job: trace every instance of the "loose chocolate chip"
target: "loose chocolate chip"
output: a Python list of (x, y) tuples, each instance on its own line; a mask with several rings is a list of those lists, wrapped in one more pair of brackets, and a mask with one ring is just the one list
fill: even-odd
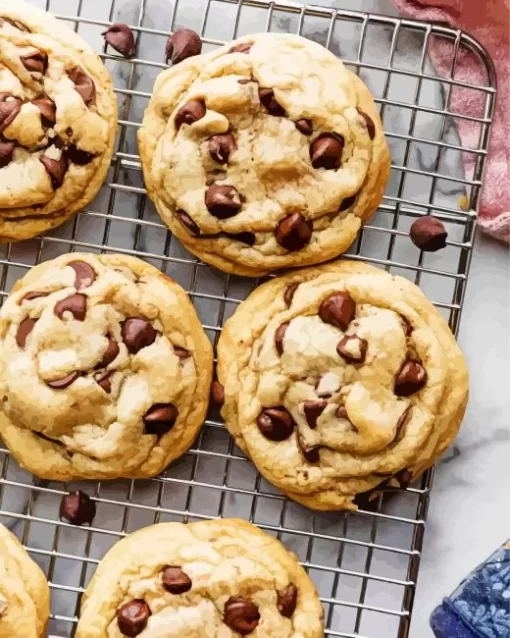
[(121, 330), (122, 338), (130, 354), (136, 354), (142, 349), (151, 345), (156, 341), (157, 332), (150, 323), (150, 322), (142, 318), (133, 317), (126, 320), (121, 324)]
[(120, 351), (120, 348), (116, 340), (108, 334), (107, 336), (108, 340), (107, 348), (103, 355), (102, 359), (96, 367), (96, 369), (105, 368), (113, 362), (117, 357)]
[(214, 402), (218, 407), (222, 407), (224, 403), (225, 397), (225, 393), (223, 385), (217, 380), (214, 380), (212, 384), (211, 391), (211, 395)]
[(62, 185), (68, 167), (68, 163), (63, 155), (59, 160), (55, 160), (43, 155), (38, 158), (43, 165), (51, 181), (52, 187), (55, 191)]
[(275, 332), (274, 343), (275, 341), (275, 346), (277, 351), (280, 356), (283, 354), (284, 346), (283, 342), (286, 331), (289, 325), (289, 321), (285, 323), (281, 324)]
[(286, 112), (284, 108), (279, 104), (275, 97), (273, 89), (267, 88), (259, 88), (259, 99), (262, 104), (271, 115), (278, 117), (286, 117)]
[(131, 58), (135, 56), (136, 50), (136, 45), (133, 32), (129, 26), (123, 23), (114, 23), (106, 30), (102, 34), (104, 37), (107, 44), (108, 44), (125, 58)]
[(64, 389), (68, 387), (82, 375), (82, 372), (75, 371), (60, 379), (56, 379), (51, 381), (45, 381), (46, 385), (47, 385), (53, 389)]
[(223, 165), (228, 163), (232, 151), (236, 149), (236, 144), (234, 136), (229, 131), (228, 133), (213, 135), (208, 141), (208, 146), (209, 152), (213, 160), (218, 163)]
[(35, 100), (32, 103), (39, 109), (41, 116), (41, 120), (44, 126), (48, 127), (52, 127), (56, 122), (56, 105), (54, 101), (49, 98), (50, 97), (45, 96), (45, 97)]
[(224, 233), (225, 236), (235, 241), (238, 241), (247, 245), (252, 246), (256, 244), (256, 238), (255, 234), (247, 231), (248, 232), (234, 233)]
[(93, 80), (79, 67), (74, 67), (66, 71), (69, 78), (74, 84), (75, 89), (80, 95), (85, 104), (88, 106), (95, 103), (96, 97), (96, 89)]
[(37, 321), (36, 319), (26, 318), (20, 323), (16, 335), (16, 342), (19, 348), (25, 348), (27, 339), (33, 330)]
[(375, 139), (376, 130), (375, 125), (373, 121), (370, 116), (369, 116), (359, 108), (357, 109), (359, 114), (363, 119), (366, 125), (367, 131), (371, 140)]
[(242, 53), (246, 54), (250, 53), (252, 46), (253, 48), (253, 43), (251, 42), (245, 42), (236, 45), (232, 47), (229, 51), (229, 53)]
[(278, 244), (287, 250), (292, 252), (300, 250), (307, 246), (312, 236), (313, 224), (311, 220), (307, 220), (301, 213), (296, 212), (289, 215), (280, 221), (277, 226), (275, 233), (276, 240)]
[(91, 525), (96, 514), (96, 504), (87, 494), (81, 491), (77, 491), (68, 494), (63, 497), (60, 506), (60, 517), (65, 519), (70, 523), (74, 525), (79, 526), (86, 524)]
[(73, 294), (58, 302), (56, 304), (54, 308), (54, 313), (59, 319), (64, 319), (65, 313), (70, 313), (77, 321), (84, 321), (86, 315), (87, 305), (87, 297), (82, 294)]
[(185, 124), (190, 125), (206, 116), (206, 108), (204, 100), (191, 100), (182, 106), (178, 111), (175, 117), (175, 125), (178, 130)]
[(165, 52), (165, 60), (168, 65), (170, 59), (174, 65), (179, 63), (188, 58), (200, 55), (202, 48), (202, 42), (200, 36), (194, 30), (183, 28), (175, 31), (167, 40)]
[(210, 214), (219, 219), (226, 219), (235, 216), (240, 210), (242, 206), (241, 198), (238, 191), (233, 186), (213, 184), (208, 187), (205, 196), (205, 204)]
[(343, 200), (339, 208), (339, 212), (342, 212), (352, 207), (356, 201), (357, 195), (353, 195), (353, 196), (345, 198)]
[(16, 147), (16, 142), (4, 142), (0, 140), (0, 169), (6, 166), (12, 161), (15, 147)]
[(21, 110), (22, 102), (19, 98), (16, 98), (9, 94), (4, 93), (0, 93), (0, 133), (4, 131), (13, 121), (17, 116)]
[(181, 361), (186, 359), (190, 357), (190, 352), (186, 349), (182, 347), (174, 345), (174, 353)]
[(316, 429), (317, 425), (317, 421), (319, 417), (323, 412), (327, 405), (327, 400), (308, 400), (310, 401), (305, 401), (303, 405), (304, 409), (304, 413), (308, 424), (311, 429)]
[(269, 440), (279, 442), (285, 440), (290, 437), (295, 427), (295, 423), (289, 412), (283, 406), (271, 408), (264, 408), (257, 418), (258, 427), (261, 433)]
[(145, 433), (155, 435), (161, 436), (169, 432), (175, 424), (178, 417), (178, 410), (172, 403), (159, 403), (152, 406), (147, 412), (143, 418), (145, 429)]
[(313, 464), (319, 463), (320, 459), (320, 452), (321, 446), (317, 445), (313, 446), (308, 446), (305, 442), (301, 434), (298, 433), (297, 439), (299, 447), (303, 456), (308, 463)]
[(111, 394), (112, 389), (111, 382), (111, 378), (116, 372), (112, 370), (108, 370), (110, 371), (105, 371), (94, 374), (94, 379), (96, 382), (103, 390), (107, 394)]
[(32, 291), (23, 296), (23, 297), (20, 302), (21, 304), (25, 301), (31, 301), (40, 298), (47, 297), (49, 293), (38, 292), (36, 291)]
[(188, 575), (183, 571), (181, 567), (175, 566), (167, 566), (163, 569), (162, 578), (162, 584), (166, 591), (175, 595), (183, 594), (189, 591), (192, 586), (192, 582)]
[(97, 274), (91, 265), (85, 262), (79, 261), (74, 261), (66, 264), (74, 270), (75, 274), (75, 286), (78, 291), (84, 288), (90, 287), (94, 282), (96, 280)]
[(403, 324), (404, 331), (406, 338), (410, 337), (413, 331), (413, 327), (409, 320), (405, 317), (401, 315), (401, 319)]
[(298, 283), (292, 283), (287, 286), (284, 293), (284, 300), (288, 308), (292, 305), (293, 298), (300, 284)]
[(330, 170), (334, 170), (340, 168), (344, 142), (344, 138), (340, 135), (329, 133), (324, 133), (317, 138), (310, 146), (310, 157), (312, 162), (312, 166), (316, 169), (322, 168)]
[(79, 166), (84, 166), (90, 163), (95, 157), (95, 155), (86, 151), (80, 149), (73, 144), (69, 144), (65, 150), (65, 156), (68, 161)]
[(295, 121), (295, 125), (298, 130), (303, 134), (307, 136), (312, 135), (313, 131), (313, 125), (312, 120), (303, 118)]
[(142, 599), (133, 599), (120, 607), (117, 611), (117, 623), (121, 633), (129, 638), (135, 638), (146, 628), (151, 612), (147, 603)]
[(368, 347), (368, 343), (366, 340), (355, 335), (345, 335), (337, 345), (337, 352), (346, 362), (354, 364), (356, 363), (361, 364), (365, 362)]
[(353, 298), (347, 292), (339, 292), (331, 295), (322, 302), (319, 311), (319, 316), (323, 321), (340, 329), (340, 330), (345, 331), (354, 317), (356, 310), (356, 304)]
[(403, 364), (397, 374), (395, 380), (395, 386), (394, 391), (397, 396), (402, 396), (407, 397), (422, 389), (427, 381), (427, 372), (419, 361), (411, 359), (407, 359)]
[(257, 606), (251, 601), (239, 596), (228, 598), (224, 608), (224, 612), (223, 621), (229, 628), (243, 636), (250, 634), (255, 630), (258, 625), (260, 618), (260, 614)]
[(41, 51), (35, 51), (31, 53), (20, 57), (21, 61), (26, 70), (30, 72), (35, 72), (43, 74), (46, 73), (47, 68), (48, 64), (48, 56), (45, 52)]
[(185, 211), (181, 210), (177, 210), (176, 215), (181, 223), (186, 229), (191, 234), (196, 237), (200, 236), (200, 229), (198, 225)]
[(438, 219), (432, 216), (425, 216), (416, 220), (412, 225), (410, 231), (410, 237), (413, 243), (422, 250), (428, 252), (435, 252), (445, 247), (448, 234), (444, 224)]
[(294, 583), (290, 583), (285, 589), (277, 592), (277, 608), (281, 615), (287, 618), (291, 618), (295, 611), (297, 605), (298, 589)]

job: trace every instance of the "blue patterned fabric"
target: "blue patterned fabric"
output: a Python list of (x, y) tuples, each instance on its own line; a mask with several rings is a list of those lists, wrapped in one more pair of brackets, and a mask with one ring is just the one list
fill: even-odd
[(462, 582), (454, 593), (443, 601), (441, 605), (431, 614), (431, 626), (436, 638), (510, 638), (510, 541), (501, 547), (485, 562), (476, 569)]

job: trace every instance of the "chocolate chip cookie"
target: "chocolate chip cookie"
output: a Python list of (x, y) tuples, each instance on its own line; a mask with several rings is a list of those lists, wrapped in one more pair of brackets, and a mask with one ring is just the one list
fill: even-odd
[(247, 452), (263, 475), (292, 498), (314, 509), (353, 509), (365, 503), (376, 490), (407, 485), (436, 461), (456, 436), (465, 410), (468, 394), (468, 377), (465, 360), (446, 322), (418, 288), (408, 280), (358, 262), (343, 261), (300, 271), (271, 281), (256, 289), (226, 324), (218, 345), (218, 380), (224, 387), (223, 416), (238, 445)]
[(104, 180), (110, 163), (117, 126), (117, 107), (110, 76), (100, 60), (82, 38), (47, 13), (21, 1), (0, 0), (0, 243), (28, 239), (61, 224), (95, 197)]
[(381, 122), (370, 92), (356, 75), (347, 70), (341, 61), (320, 45), (296, 35), (262, 34), (241, 39), (210, 54), (192, 56), (159, 75), (139, 133), (140, 152), (147, 189), (165, 223), (190, 252), (224, 271), (253, 277), (283, 268), (315, 264), (330, 259), (348, 249), (364, 221), (377, 209), (389, 176), (390, 157)]
[(323, 638), (323, 611), (315, 588), (304, 570), (280, 542), (247, 522), (234, 519), (226, 519), (188, 524), (168, 523), (148, 527), (125, 538), (112, 548), (102, 561), (83, 597), (81, 614), (75, 638), (135, 637), (139, 635), (170, 638), (196, 637), (229, 638), (251, 635), (261, 638)]
[(30, 557), (18, 540), (7, 528), (0, 524), (0, 636), (7, 638), (43, 638), (46, 634), (46, 627), (49, 619), (50, 609), (50, 595), (47, 581), (42, 571)]
[(74, 253), (35, 267), (18, 283), (0, 310), (0, 434), (21, 465), (43, 478), (65, 481), (80, 478), (148, 477), (156, 475), (190, 447), (205, 418), (212, 373), (212, 348), (186, 293), (173, 281), (148, 264), (132, 257), (113, 255), (98, 256)]

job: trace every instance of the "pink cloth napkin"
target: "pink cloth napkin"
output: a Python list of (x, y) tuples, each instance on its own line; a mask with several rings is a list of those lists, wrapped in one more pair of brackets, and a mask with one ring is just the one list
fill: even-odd
[[(393, 0), (404, 15), (422, 20), (447, 23), (470, 33), (486, 47), (496, 66), (498, 89), (496, 107), (481, 203), (479, 225), (487, 233), (510, 244), (510, 52), (509, 29), (510, 0)], [(450, 100), (450, 111), (482, 117), (485, 98), (481, 92), (454, 86)], [(467, 51), (459, 52), (454, 79), (480, 85), (486, 82), (486, 73), (477, 59)], [(431, 43), (431, 55), (439, 75), (448, 75), (451, 68), (453, 45), (441, 38), (435, 38)], [(479, 148), (480, 126), (476, 123), (459, 119), (457, 123), (463, 146), (470, 148)], [(474, 168), (474, 155), (465, 153), (466, 174), (471, 178)]]

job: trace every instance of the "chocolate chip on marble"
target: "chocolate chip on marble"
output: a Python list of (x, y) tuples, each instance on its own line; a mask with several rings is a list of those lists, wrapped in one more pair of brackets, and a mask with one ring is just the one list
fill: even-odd
[(356, 200), (357, 196), (355, 193), (355, 195), (345, 198), (344, 198), (339, 207), (339, 212), (342, 212), (352, 207)]
[(292, 283), (287, 286), (284, 293), (284, 300), (288, 308), (292, 305), (293, 298), (300, 284), (298, 283)]
[(0, 169), (6, 166), (13, 160), (14, 151), (16, 147), (16, 143), (8, 141), (4, 142), (0, 139)]
[(64, 153), (67, 160), (72, 163), (79, 166), (83, 166), (87, 165), (95, 159), (95, 155), (89, 152), (79, 149), (75, 144), (69, 144), (65, 149)]
[(227, 164), (231, 154), (236, 148), (236, 142), (232, 133), (228, 132), (227, 133), (219, 134), (212, 136), (208, 141), (208, 148), (212, 159), (216, 162), (222, 165)]
[(307, 136), (312, 135), (313, 131), (313, 125), (312, 120), (306, 118), (302, 118), (294, 122), (296, 127), (302, 134)]
[(273, 89), (267, 88), (259, 88), (259, 99), (261, 103), (271, 115), (278, 117), (286, 117), (286, 112), (284, 108), (279, 104), (275, 97)]
[(142, 599), (133, 599), (120, 607), (117, 611), (117, 621), (118, 627), (121, 633), (129, 638), (136, 638), (139, 634), (143, 632), (147, 625), (151, 612), (149, 607), (146, 601)]
[(78, 371), (74, 371), (62, 378), (49, 381), (45, 381), (46, 385), (47, 385), (53, 389), (64, 389), (68, 387), (78, 379), (83, 374)]
[(16, 342), (19, 348), (25, 348), (27, 340), (29, 336), (33, 330), (38, 319), (25, 318), (19, 325), (17, 330), (16, 337)]
[(34, 72), (43, 74), (47, 72), (46, 71), (48, 66), (48, 55), (44, 52), (38, 50), (26, 55), (20, 57), (21, 61), (26, 70), (30, 72)]
[(303, 407), (306, 420), (308, 424), (311, 429), (316, 429), (317, 425), (317, 421), (323, 412), (327, 405), (327, 400), (309, 400), (304, 402)]
[(290, 413), (282, 406), (271, 408), (264, 408), (257, 418), (257, 424), (260, 431), (266, 438), (272, 441), (279, 442), (285, 440), (290, 437), (295, 427), (295, 423)]
[(50, 294), (48, 293), (35, 291), (31, 291), (24, 295), (20, 301), (21, 304), (25, 301), (31, 301), (40, 298), (46, 297)]
[(130, 354), (136, 354), (142, 349), (151, 345), (155, 342), (157, 333), (149, 321), (145, 319), (137, 317), (133, 317), (125, 320), (121, 325), (121, 330), (122, 338)]
[(322, 302), (319, 309), (319, 316), (324, 322), (334, 326), (343, 331), (345, 331), (354, 317), (356, 310), (356, 304), (353, 298), (347, 292), (338, 292), (331, 295)]
[(119, 345), (115, 339), (109, 334), (105, 336), (107, 336), (108, 340), (108, 344), (106, 349), (100, 362), (96, 367), (96, 369), (105, 368), (113, 362), (117, 357), (119, 355), (120, 349)]
[(291, 618), (295, 611), (297, 604), (298, 590), (295, 584), (291, 582), (287, 587), (282, 590), (277, 592), (277, 608), (281, 615), (287, 618)]
[(205, 196), (205, 204), (210, 214), (219, 219), (227, 219), (234, 216), (240, 211), (242, 204), (241, 197), (238, 191), (233, 186), (225, 185), (213, 184), (208, 187)]
[(317, 169), (322, 168), (329, 170), (334, 170), (339, 168), (341, 164), (342, 153), (344, 146), (344, 139), (341, 135), (330, 133), (323, 133), (310, 145), (310, 156), (313, 168)]
[(87, 305), (87, 297), (82, 294), (73, 294), (57, 302), (54, 308), (54, 313), (59, 319), (64, 319), (66, 313), (70, 313), (77, 321), (84, 321), (86, 315)]
[(165, 51), (165, 60), (168, 65), (170, 59), (174, 65), (179, 63), (188, 58), (200, 55), (202, 48), (202, 42), (199, 34), (192, 30), (187, 28), (182, 28), (175, 31), (167, 40)]
[(236, 233), (223, 233), (223, 235), (235, 241), (238, 241), (242, 243), (246, 244), (250, 246), (254, 246), (256, 242), (256, 237), (254, 233), (247, 231), (246, 232)]
[(74, 67), (66, 71), (69, 78), (73, 83), (75, 90), (79, 93), (87, 107), (95, 103), (96, 97), (96, 88), (92, 79), (79, 67)]
[(258, 626), (260, 619), (260, 614), (257, 605), (241, 596), (235, 596), (228, 599), (225, 604), (224, 611), (223, 621), (229, 628), (243, 636), (251, 634)]
[(179, 220), (189, 233), (195, 237), (201, 236), (200, 229), (198, 225), (191, 217), (190, 215), (181, 209), (176, 211), (176, 215)]
[(96, 504), (87, 494), (81, 491), (77, 491), (68, 494), (63, 497), (60, 506), (60, 517), (65, 519), (70, 523), (77, 526), (81, 526), (85, 524), (91, 525), (96, 514)]
[(368, 343), (365, 339), (361, 338), (356, 335), (345, 335), (340, 341), (337, 346), (337, 352), (346, 362), (354, 364), (361, 364), (365, 362), (368, 347)]
[(12, 123), (19, 113), (23, 102), (18, 98), (6, 93), (0, 93), (0, 134)]
[(283, 342), (286, 331), (289, 325), (289, 322), (284, 322), (286, 323), (281, 324), (275, 332), (274, 343), (279, 356), (283, 355), (284, 346)]
[(253, 48), (253, 43), (251, 42), (243, 42), (232, 47), (229, 51), (229, 53), (242, 53), (246, 54), (250, 53), (252, 46)]
[(186, 349), (180, 346), (175, 345), (173, 346), (174, 350), (174, 353), (181, 361), (186, 359), (190, 357), (191, 356), (190, 352)]
[(145, 427), (145, 433), (148, 434), (161, 436), (169, 432), (174, 426), (178, 417), (178, 410), (172, 403), (157, 403), (150, 408), (144, 416), (143, 419)]
[(80, 290), (91, 286), (97, 278), (97, 274), (91, 265), (85, 262), (81, 261), (74, 261), (66, 264), (75, 271), (75, 282), (74, 284), (77, 290)]
[(134, 35), (132, 29), (127, 25), (123, 23), (114, 23), (105, 30), (102, 34), (104, 37), (107, 44), (108, 44), (125, 58), (133, 58), (136, 53), (136, 44)]
[(410, 229), (410, 238), (415, 245), (422, 250), (428, 252), (435, 252), (445, 247), (448, 234), (445, 226), (440, 220), (432, 216), (424, 216), (416, 220), (412, 225)]
[(375, 137), (376, 132), (376, 128), (372, 118), (359, 108), (357, 109), (359, 114), (363, 119), (365, 123), (370, 139), (373, 140)]
[(93, 377), (96, 382), (103, 390), (107, 394), (111, 394), (112, 388), (111, 382), (111, 378), (115, 373), (114, 369), (106, 371), (95, 373)]
[(402, 364), (400, 369), (396, 374), (394, 391), (397, 396), (406, 397), (411, 395), (421, 390), (426, 383), (428, 378), (427, 373), (420, 361), (409, 359)]
[(162, 584), (166, 591), (175, 595), (179, 595), (188, 592), (192, 586), (192, 582), (188, 575), (183, 571), (181, 567), (175, 566), (167, 566), (163, 569), (162, 576)]
[(291, 252), (299, 251), (308, 245), (312, 236), (313, 228), (313, 224), (311, 220), (307, 220), (301, 213), (295, 212), (282, 219), (277, 225), (275, 233), (276, 240), (279, 245)]
[(31, 103), (39, 109), (41, 116), (41, 120), (44, 126), (51, 127), (55, 125), (56, 121), (56, 103), (47, 96), (35, 100)]
[(299, 447), (303, 456), (307, 462), (311, 464), (315, 464), (320, 462), (320, 452), (321, 446), (317, 445), (311, 446), (307, 445), (304, 439), (300, 433), (298, 433), (297, 439)]
[(185, 124), (190, 125), (197, 121), (201, 120), (206, 114), (206, 108), (204, 100), (191, 100), (182, 106), (177, 112), (175, 119), (175, 125), (178, 130)]
[(39, 160), (43, 165), (51, 181), (52, 187), (55, 191), (62, 185), (68, 167), (68, 163), (63, 155), (59, 160), (52, 159), (44, 155), (39, 156)]
[(223, 385), (217, 380), (214, 380), (211, 387), (211, 396), (214, 402), (218, 407), (222, 407), (224, 403), (225, 397), (225, 393)]

